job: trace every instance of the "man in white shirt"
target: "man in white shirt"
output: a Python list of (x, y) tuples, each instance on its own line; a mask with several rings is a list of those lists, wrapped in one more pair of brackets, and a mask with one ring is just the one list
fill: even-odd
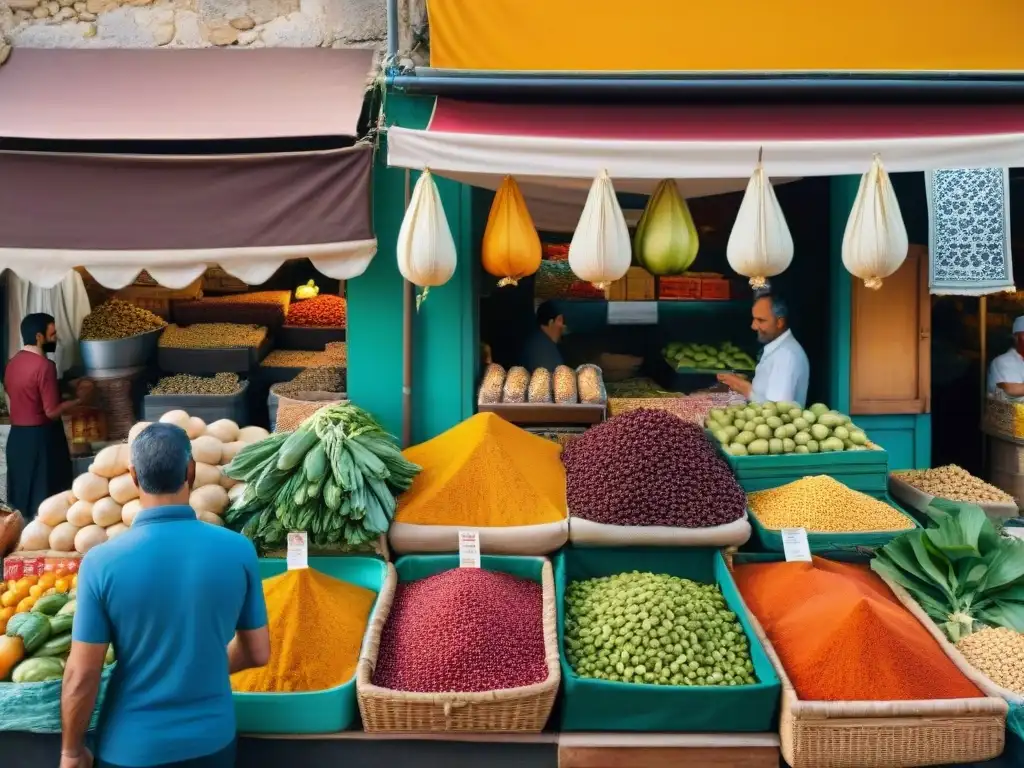
[(1014, 346), (1009, 350), (993, 359), (989, 367), (987, 386), (989, 395), (1004, 399), (1011, 399), (1024, 397), (1024, 331), (1024, 315), (1015, 319), (1012, 329), (1014, 340)]
[(738, 374), (728, 373), (719, 374), (717, 379), (751, 402), (793, 402), (803, 407), (806, 402), (809, 379), (809, 361), (802, 347), (789, 329), (787, 304), (780, 298), (769, 294), (762, 294), (755, 299), (752, 310), (752, 329), (757, 333), (758, 341), (764, 345), (763, 353), (755, 369), (754, 379), (750, 381)]

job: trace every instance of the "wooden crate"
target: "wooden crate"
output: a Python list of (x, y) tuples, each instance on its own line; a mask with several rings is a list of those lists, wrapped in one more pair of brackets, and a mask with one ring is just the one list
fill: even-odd
[(606, 290), (606, 297), (611, 301), (648, 301), (656, 299), (655, 279), (647, 270), (641, 267), (631, 267), (623, 278), (611, 284)]

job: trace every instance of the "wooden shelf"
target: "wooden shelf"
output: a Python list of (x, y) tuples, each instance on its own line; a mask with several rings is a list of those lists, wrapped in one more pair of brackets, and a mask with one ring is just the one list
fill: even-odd
[(511, 423), (519, 425), (556, 425), (579, 424), (590, 425), (599, 423), (604, 420), (606, 412), (606, 404), (579, 404), (571, 405), (540, 403), (529, 403), (525, 404), (478, 404), (478, 411), (495, 413)]

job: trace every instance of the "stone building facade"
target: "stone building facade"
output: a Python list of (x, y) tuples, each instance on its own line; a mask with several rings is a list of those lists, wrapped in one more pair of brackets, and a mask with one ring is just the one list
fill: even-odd
[[(52, 48), (191, 48), (213, 46), (254, 47), (360, 47), (383, 48), (386, 37), (386, 0), (0, 0), (0, 37), (17, 47)], [(407, 51), (425, 37), (425, 0), (400, 0), (403, 47)]]

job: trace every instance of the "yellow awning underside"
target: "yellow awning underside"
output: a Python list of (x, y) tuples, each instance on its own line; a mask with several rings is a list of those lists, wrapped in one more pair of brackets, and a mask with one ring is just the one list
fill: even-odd
[(681, 2), (677, 0), (485, 0), (428, 0), (432, 68), (502, 71), (609, 72), (989, 72), (1024, 71), (1024, 0), (863, 0), (834, 4), (820, 0), (748, 0)]

